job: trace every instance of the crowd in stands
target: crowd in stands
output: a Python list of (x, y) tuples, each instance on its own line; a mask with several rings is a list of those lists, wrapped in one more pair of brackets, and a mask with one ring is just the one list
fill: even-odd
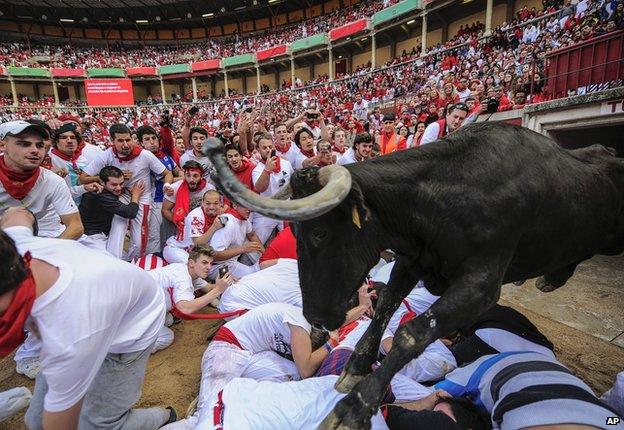
[[(112, 43), (107, 48), (95, 47), (83, 48), (69, 44), (53, 46), (34, 45), (30, 46), (23, 43), (0, 43), (0, 64), (18, 66), (43, 66), (79, 68), (158, 66), (225, 57), (266, 49), (276, 45), (288, 44), (296, 40), (317, 34), (364, 17), (369, 17), (383, 8), (393, 5), (398, 0), (369, 0), (329, 12), (318, 17), (305, 20), (300, 23), (277, 26), (247, 34), (211, 38), (202, 42), (177, 46), (143, 46), (139, 48), (128, 48), (119, 43)], [(38, 57), (50, 58), (50, 62), (41, 64), (36, 61)]]

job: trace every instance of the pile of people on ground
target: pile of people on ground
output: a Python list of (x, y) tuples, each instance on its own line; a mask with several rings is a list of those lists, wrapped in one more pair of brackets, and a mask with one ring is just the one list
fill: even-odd
[[(158, 125), (111, 123), (103, 146), (85, 141), (84, 121), (72, 116), (48, 120), (24, 118), (0, 124), (0, 349), (3, 357), (15, 350), (16, 372), (36, 379), (34, 393), (21, 386), (0, 394), (0, 417), (6, 417), (29, 405), (24, 419), (29, 428), (236, 429), (315, 429), (343, 396), (333, 387), (374, 315), (377, 293), (387, 284), (394, 263), (381, 257), (353, 298), (343, 326), (332, 333), (313, 329), (303, 315), (296, 242), (290, 224), (254, 212), (219, 193), (213, 175), (214, 167), (202, 150), (210, 131), (193, 123), (197, 108), (181, 113), (182, 127), (174, 125), (168, 112), (153, 120)], [(482, 429), (555, 428), (560, 425), (603, 427), (608, 417), (623, 417), (624, 374), (620, 374), (613, 388), (599, 399), (589, 386), (556, 359), (553, 344), (530, 321), (514, 309), (497, 305), (468, 327), (434, 342), (395, 376), (380, 409), (371, 420), (372, 429)], [(249, 190), (271, 197), (287, 185), (295, 169), (357, 163), (414, 146), (431, 144), (475, 119), (465, 102), (447, 104), (441, 118), (427, 125), (417, 145), (409, 144), (392, 112), (379, 118), (379, 133), (370, 117), (349, 143), (343, 123), (311, 106), (299, 106), (300, 113), (278, 122), (251, 105), (236, 112), (237, 134), (232, 127), (218, 127), (228, 166)], [(180, 322), (180, 331), (213, 308), (226, 320), (208, 344), (202, 358), (198, 396), (185, 415), (171, 407), (132, 408), (139, 398), (149, 357), (175, 343), (172, 325)], [(379, 344), (379, 361), (391, 350), (393, 338), (405, 322), (426, 311), (437, 298), (419, 281), (392, 317)]]

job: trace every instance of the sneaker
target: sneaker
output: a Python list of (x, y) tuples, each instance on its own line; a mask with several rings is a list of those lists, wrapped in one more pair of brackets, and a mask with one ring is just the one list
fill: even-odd
[(169, 327), (174, 324), (174, 316), (169, 312), (166, 313), (165, 326), (168, 327)]
[(34, 358), (29, 358), (22, 360), (16, 362), (16, 372), (25, 376), (31, 379), (35, 379), (40, 370), (40, 361), (38, 357), (32, 357)]
[(194, 415), (197, 410), (198, 401), (198, 397), (199, 396), (195, 397), (193, 401), (190, 403), (186, 413), (186, 417), (188, 418)]
[(169, 410), (169, 418), (167, 422), (160, 426), (161, 428), (169, 424), (173, 423), (177, 421), (177, 414), (174, 408), (170, 406), (169, 406), (165, 408), (168, 410)]

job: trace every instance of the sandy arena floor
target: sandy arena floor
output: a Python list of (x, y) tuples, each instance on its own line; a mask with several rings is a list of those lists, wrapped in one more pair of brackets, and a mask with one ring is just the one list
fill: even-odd
[[(171, 405), (175, 407), (179, 416), (183, 416), (189, 404), (198, 393), (199, 387), (201, 357), (206, 347), (208, 337), (212, 336), (219, 323), (207, 320), (184, 321), (174, 326), (175, 340), (172, 346), (152, 356), (149, 363), (141, 400), (139, 406)], [(611, 386), (616, 374), (621, 371), (624, 360), (624, 348), (592, 335), (591, 331), (574, 328), (561, 323), (561, 319), (539, 310), (533, 311), (536, 307), (530, 303), (525, 308), (513, 295), (503, 294), (502, 304), (511, 305), (523, 313), (547, 335), (555, 345), (558, 358), (575, 373), (584, 379), (599, 395)], [(0, 362), (0, 391), (14, 387), (24, 385), (32, 389), (34, 385), (32, 381), (14, 372), (14, 362), (11, 356)], [(7, 421), (0, 424), (0, 429), (24, 430), (23, 413)], [(603, 260), (599, 259), (594, 263), (587, 264), (590, 274), (603, 267)], [(594, 280), (582, 278), (586, 272), (580, 271), (579, 278), (591, 284)], [(620, 318), (622, 314), (620, 307), (618, 312), (608, 318)], [(620, 290), (617, 294), (619, 301), (624, 295), (624, 291)], [(609, 267), (610, 273), (617, 272), (619, 268)], [(527, 281), (531, 289), (534, 281)], [(534, 293), (539, 296), (540, 292), (535, 289)], [(533, 292), (528, 290), (527, 294), (532, 296)]]

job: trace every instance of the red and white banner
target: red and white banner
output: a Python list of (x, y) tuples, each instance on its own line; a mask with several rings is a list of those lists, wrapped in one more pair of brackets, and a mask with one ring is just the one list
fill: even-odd
[(134, 105), (134, 101), (132, 83), (131, 79), (87, 79), (85, 82), (85, 90), (88, 106), (129, 106)]

